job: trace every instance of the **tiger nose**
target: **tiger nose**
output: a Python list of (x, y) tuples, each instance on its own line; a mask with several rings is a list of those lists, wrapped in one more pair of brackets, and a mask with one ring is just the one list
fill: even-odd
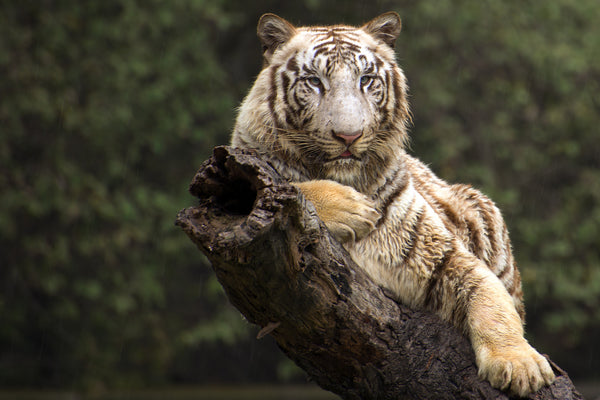
[(348, 132), (340, 132), (332, 131), (334, 138), (343, 142), (348, 146), (352, 144), (354, 142), (362, 135), (362, 131)]

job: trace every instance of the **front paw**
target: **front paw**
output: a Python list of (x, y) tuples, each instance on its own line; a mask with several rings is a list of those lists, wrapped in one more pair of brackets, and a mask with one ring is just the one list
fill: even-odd
[(522, 343), (516, 346), (496, 348), (485, 346), (478, 351), (477, 358), (480, 377), (489, 381), (493, 387), (509, 392), (520, 397), (525, 397), (529, 394), (535, 392), (545, 385), (551, 384), (554, 380), (554, 374), (547, 360), (541, 355), (523, 339)]
[(320, 218), (335, 238), (342, 243), (360, 240), (374, 230), (380, 215), (373, 203), (368, 197), (352, 188), (330, 180), (315, 180), (299, 183), (294, 183), (301, 191), (305, 197), (313, 203)]

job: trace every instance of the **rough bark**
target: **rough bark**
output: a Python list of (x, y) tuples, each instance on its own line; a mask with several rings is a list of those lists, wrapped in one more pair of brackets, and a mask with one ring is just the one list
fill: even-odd
[[(251, 152), (225, 147), (216, 147), (212, 158), (203, 164), (190, 185), (190, 192), (200, 200), (198, 206), (181, 210), (176, 221), (208, 258), (231, 303), (252, 323), (260, 326), (259, 336), (271, 334), (285, 354), (297, 363), (316, 383), (346, 399), (508, 399), (506, 395), (478, 378), (472, 350), (468, 341), (451, 326), (430, 313), (411, 310), (395, 301), (372, 281), (329, 234), (310, 204), (270, 166)], [(565, 372), (554, 365), (557, 377), (556, 383), (529, 397), (533, 399), (582, 399)]]

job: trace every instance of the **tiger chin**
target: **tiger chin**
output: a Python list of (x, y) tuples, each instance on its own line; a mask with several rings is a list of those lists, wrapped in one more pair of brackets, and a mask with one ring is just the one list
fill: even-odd
[(469, 338), (474, 349), (480, 377), (488, 380), (495, 387), (523, 397), (554, 381), (554, 374), (548, 362), (524, 338), (524, 311), (520, 276), (513, 258), (507, 230), (500, 212), (492, 202), (477, 190), (465, 185), (450, 185), (436, 176), (421, 162), (405, 152), (410, 116), (405, 75), (395, 61), (394, 45), (401, 29), (401, 20), (395, 12), (382, 15), (360, 27), (344, 26), (296, 27), (276, 15), (266, 14), (261, 17), (257, 30), (263, 48), (264, 66), (240, 108), (231, 142), (234, 147), (255, 149), (266, 158), (312, 202), (326, 226), (377, 284), (390, 290), (406, 305), (429, 310), (452, 323)]

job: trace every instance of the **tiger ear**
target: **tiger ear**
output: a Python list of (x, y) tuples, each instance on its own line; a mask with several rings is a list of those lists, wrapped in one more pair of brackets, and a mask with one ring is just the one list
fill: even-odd
[(396, 12), (387, 12), (375, 18), (361, 27), (361, 29), (375, 38), (382, 41), (393, 48), (398, 37), (401, 31), (401, 20), (399, 16)]
[(262, 15), (258, 23), (257, 30), (257, 34), (261, 42), (265, 64), (269, 64), (271, 58), (276, 49), (281, 45), (288, 41), (291, 37), (295, 35), (296, 31), (295, 27), (290, 23), (284, 19), (274, 14), (269, 13)]

